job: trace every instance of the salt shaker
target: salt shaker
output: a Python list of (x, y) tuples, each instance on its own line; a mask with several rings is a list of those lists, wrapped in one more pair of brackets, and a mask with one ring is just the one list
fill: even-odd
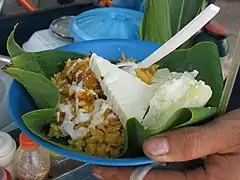
[(48, 176), (50, 169), (50, 156), (48, 152), (44, 149), (42, 148), (36, 143), (30, 139), (25, 135), (21, 133), (19, 138), (20, 144), (20, 146), (17, 151), (14, 158), (14, 168), (16, 172), (17, 179), (20, 180), (45, 180)]
[(10, 172), (13, 179), (15, 178), (15, 174), (13, 170), (13, 161), (16, 150), (16, 144), (12, 137), (7, 133), (3, 132), (0, 132), (0, 167), (4, 168)]

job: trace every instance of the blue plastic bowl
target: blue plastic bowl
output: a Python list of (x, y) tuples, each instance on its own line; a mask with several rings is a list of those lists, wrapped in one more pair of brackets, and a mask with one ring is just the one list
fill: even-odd
[[(21, 117), (24, 114), (37, 108), (36, 107), (31, 97), (27, 92), (23, 86), (14, 80), (9, 90), (9, 109), (16, 124), (26, 135), (39, 144), (43, 147), (49, 150), (66, 157), (80, 161), (93, 164), (111, 166), (134, 166), (141, 165), (150, 164), (154, 162), (146, 157), (132, 158), (120, 158), (116, 159), (112, 158), (102, 158), (94, 156), (76, 153), (65, 150), (45, 141), (39, 137), (30, 132), (24, 124)], [(118, 60), (121, 56), (121, 52), (124, 52), (127, 57), (132, 57), (140, 61), (146, 58), (150, 54), (156, 50), (160, 46), (155, 44), (147, 42), (135, 40), (113, 40), (101, 40), (85, 41), (69, 45), (59, 48), (61, 50), (79, 52), (88, 54), (90, 52), (94, 52), (101, 56), (105, 58)]]

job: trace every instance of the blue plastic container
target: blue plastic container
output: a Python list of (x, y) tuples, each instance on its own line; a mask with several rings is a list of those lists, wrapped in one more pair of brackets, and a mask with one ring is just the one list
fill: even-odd
[(112, 0), (112, 6), (114, 7), (127, 8), (139, 11), (144, 12), (144, 11), (146, 4), (146, 0)]
[(69, 32), (71, 37), (74, 37), (75, 42), (90, 40), (103, 39), (108, 39), (117, 38), (122, 39), (139, 40), (139, 27), (144, 13), (128, 9), (118, 8), (98, 8), (96, 9), (90, 10), (72, 18), (69, 24)]
[[(76, 160), (82, 161), (88, 163), (100, 165), (113, 166), (133, 166), (149, 164), (153, 162), (146, 157), (132, 158), (102, 158), (94, 156), (83, 154), (71, 152), (67, 150), (62, 149), (52, 144), (45, 141), (39, 137), (30, 132), (24, 124), (21, 117), (24, 114), (28, 112), (37, 109), (31, 97), (24, 88), (21, 84), (14, 80), (9, 90), (9, 109), (14, 121), (21, 130), (34, 141), (41, 145), (43, 147), (63, 156)], [(135, 40), (96, 40), (94, 41), (86, 41), (73, 44), (59, 48), (61, 50), (79, 52), (87, 54), (90, 52), (94, 52), (101, 56), (105, 58), (117, 60), (121, 58), (121, 52), (124, 52), (127, 57), (132, 57), (140, 61), (144, 59), (158, 48), (160, 46), (153, 43)]]

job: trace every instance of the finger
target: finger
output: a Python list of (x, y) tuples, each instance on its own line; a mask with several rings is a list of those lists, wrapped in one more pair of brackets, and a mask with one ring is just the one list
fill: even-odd
[[(156, 169), (151, 171), (145, 176), (144, 180), (154, 180), (158, 179), (165, 180), (200, 180), (207, 179), (206, 176), (204, 169), (200, 168), (195, 170), (186, 172), (176, 171), (164, 170), (160, 170)], [(94, 167), (93, 170), (93, 175), (100, 180), (129, 180), (129, 179), (134, 168), (123, 168), (101, 167)]]
[(207, 176), (203, 168), (200, 168), (195, 170), (183, 172), (181, 171), (163, 170), (158, 170), (156, 169), (151, 171), (145, 176), (144, 180), (158, 180), (156, 179), (163, 180), (206, 180), (207, 178)]
[(92, 169), (93, 175), (100, 180), (128, 180), (132, 172), (135, 168), (131, 167), (120, 167), (122, 168), (116, 167), (108, 167), (98, 166), (94, 166)]
[(156, 161), (163, 162), (175, 162), (186, 161), (196, 159), (205, 156), (217, 153), (229, 153), (240, 152), (240, 111), (234, 111), (222, 117), (217, 119), (213, 122), (208, 124), (196, 127), (189, 127), (175, 130), (164, 133), (158, 136), (153, 137), (146, 141), (143, 145), (143, 149), (146, 155), (152, 159)]

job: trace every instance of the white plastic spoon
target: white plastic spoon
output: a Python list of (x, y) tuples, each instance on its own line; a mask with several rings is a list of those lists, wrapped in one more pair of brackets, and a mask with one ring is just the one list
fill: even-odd
[(188, 24), (180, 31), (164, 44), (158, 49), (149, 56), (143, 61), (138, 64), (139, 69), (140, 68), (147, 68), (159, 61), (166, 56), (176, 49), (188, 40), (195, 34), (203, 27), (218, 13), (220, 9), (218, 6), (211, 4), (197, 16)]

